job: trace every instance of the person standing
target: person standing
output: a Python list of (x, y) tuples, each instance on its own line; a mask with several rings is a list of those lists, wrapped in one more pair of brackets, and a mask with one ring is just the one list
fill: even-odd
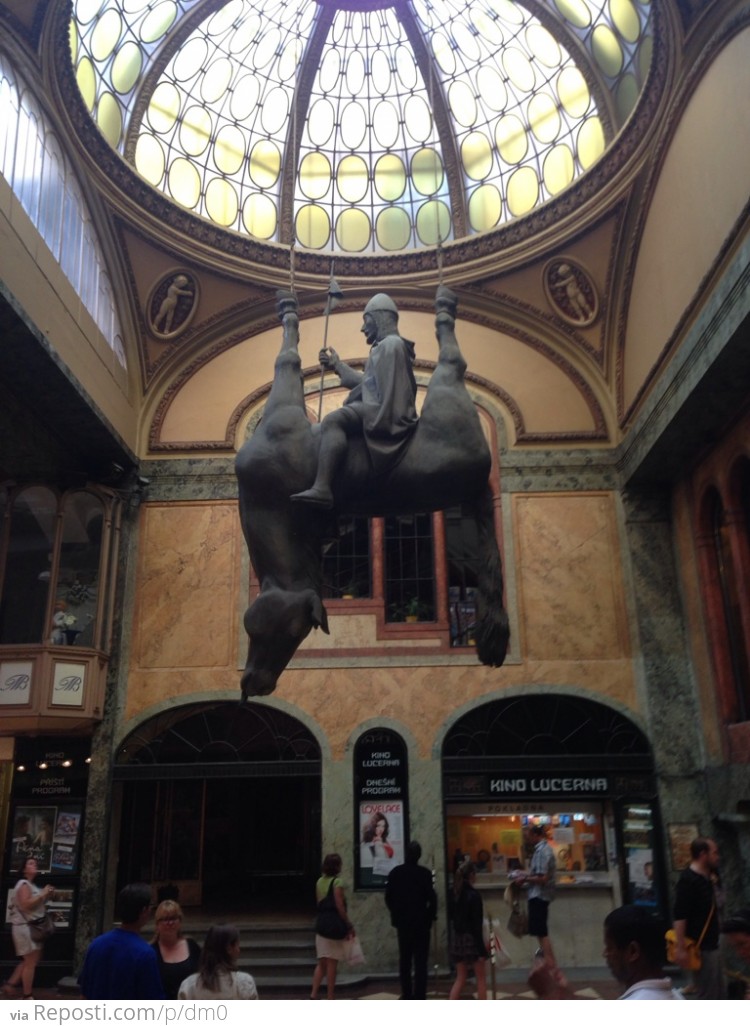
[(78, 981), (83, 997), (87, 999), (142, 1000), (163, 999), (165, 995), (158, 968), (157, 954), (152, 946), (139, 934), (151, 915), (151, 888), (148, 884), (136, 883), (125, 886), (116, 897), (115, 914), (121, 925), (93, 940), (88, 948)]
[(182, 936), (182, 911), (180, 906), (175, 900), (167, 899), (158, 904), (155, 915), (155, 935), (152, 945), (156, 953), (159, 970), (166, 997), (173, 1000), (177, 998), (180, 985), (183, 980), (197, 971), (201, 953), (200, 945), (192, 938)]
[(483, 904), (481, 896), (474, 886), (476, 879), (476, 866), (471, 862), (465, 862), (455, 874), (451, 908), (452, 935), (450, 955), (456, 966), (456, 977), (449, 995), (450, 1000), (459, 999), (468, 978), (469, 967), (473, 969), (477, 984), (477, 998), (485, 1001), (487, 997), (486, 972), (486, 961), (488, 954), (483, 937)]
[(54, 887), (48, 885), (41, 890), (34, 882), (39, 870), (36, 858), (30, 855), (24, 859), (21, 868), (21, 877), (15, 885), (11, 910), (12, 937), (16, 954), (20, 957), (21, 961), (2, 988), (7, 997), (13, 997), (20, 981), (24, 1000), (33, 998), (32, 988), (36, 967), (41, 957), (43, 949), (43, 942), (32, 940), (29, 923), (46, 915), (45, 901), (54, 894)]
[(726, 996), (719, 949), (720, 928), (715, 879), (717, 875), (720, 861), (718, 847), (713, 839), (698, 836), (690, 845), (691, 863), (681, 874), (676, 885), (673, 915), (673, 926), (676, 938), (675, 953), (675, 962), (684, 969), (688, 968), (688, 953), (685, 940), (689, 938), (698, 943), (701, 959), (701, 967), (693, 973), (694, 996), (698, 999), (719, 999)]
[(199, 961), (198, 971), (184, 979), (179, 987), (178, 996), (180, 1000), (255, 1000), (259, 997), (254, 979), (251, 975), (236, 968), (241, 949), (239, 931), (234, 925), (220, 924), (209, 927)]
[(437, 913), (437, 896), (434, 889), (431, 872), (418, 864), (423, 850), (417, 841), (411, 841), (407, 847), (404, 864), (395, 867), (388, 876), (385, 892), (385, 901), (391, 915), (391, 922), (397, 931), (399, 951), (399, 971), (402, 999), (426, 1000), (427, 970), (431, 928)]
[(330, 893), (333, 897), (336, 910), (346, 929), (346, 935), (342, 939), (325, 937), (316, 932), (315, 936), (317, 963), (314, 972), (310, 997), (317, 1000), (322, 980), (326, 980), (326, 999), (333, 999), (338, 966), (338, 962), (346, 958), (347, 952), (347, 942), (355, 937), (355, 929), (348, 916), (345, 893), (340, 876), (342, 869), (342, 859), (337, 853), (331, 853), (325, 856), (321, 870), (321, 875), (316, 884), (315, 894), (318, 905)]
[(549, 904), (554, 899), (555, 885), (556, 861), (554, 851), (547, 840), (544, 825), (535, 824), (530, 827), (530, 835), (534, 848), (530, 863), (529, 871), (523, 879), (528, 887), (528, 931), (531, 936), (537, 937), (546, 965), (551, 969), (555, 969), (557, 964), (548, 931), (548, 918)]

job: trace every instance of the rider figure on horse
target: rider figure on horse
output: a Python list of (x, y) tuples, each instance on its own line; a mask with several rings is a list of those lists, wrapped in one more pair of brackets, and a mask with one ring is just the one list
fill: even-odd
[(310, 489), (291, 495), (292, 500), (326, 508), (333, 507), (332, 484), (346, 453), (348, 437), (363, 434), (374, 476), (386, 473), (399, 461), (414, 431), (418, 420), (415, 406), (416, 384), (413, 369), (415, 354), (413, 343), (401, 337), (398, 331), (398, 308), (385, 293), (379, 293), (368, 302), (364, 310), (362, 331), (371, 349), (362, 374), (339, 359), (335, 349), (322, 349), (319, 356), (322, 366), (335, 372), (350, 393), (342, 407), (328, 414), (322, 421), (319, 458), (316, 479)]

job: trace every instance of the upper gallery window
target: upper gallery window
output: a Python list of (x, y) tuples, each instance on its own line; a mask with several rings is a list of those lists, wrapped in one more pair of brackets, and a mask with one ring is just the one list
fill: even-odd
[(432, 246), (493, 228), (530, 212), (565, 189), (601, 157), (637, 104), (651, 61), (651, 0), (460, 0), (228, 0), (75, 0), (71, 25), (72, 58), (82, 98), (103, 135), (152, 185), (179, 205), (219, 225), (265, 240), (345, 253), (394, 251)]

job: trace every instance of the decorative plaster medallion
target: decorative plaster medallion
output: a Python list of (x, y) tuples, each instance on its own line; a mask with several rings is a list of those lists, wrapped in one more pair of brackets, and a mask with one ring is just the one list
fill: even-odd
[(195, 313), (198, 304), (199, 290), (197, 281), (192, 274), (184, 270), (173, 270), (161, 278), (152, 289), (147, 302), (147, 319), (150, 331), (158, 339), (171, 342), (184, 332), (189, 325)]
[(546, 295), (551, 307), (568, 323), (577, 327), (586, 327), (594, 323), (599, 313), (599, 297), (591, 276), (581, 265), (566, 256), (547, 261), (543, 273), (543, 282)]

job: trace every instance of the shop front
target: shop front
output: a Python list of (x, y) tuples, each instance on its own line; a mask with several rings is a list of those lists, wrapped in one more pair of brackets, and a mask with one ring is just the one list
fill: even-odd
[(646, 738), (635, 725), (607, 707), (575, 696), (532, 696), (489, 703), (464, 716), (447, 735), (443, 752), (443, 779), (446, 863), (452, 873), (467, 858), (477, 865), (477, 885), (483, 895), (486, 913), (494, 920), (517, 965), (533, 957), (535, 938), (513, 938), (506, 929), (510, 909), (504, 897), (512, 871), (527, 868), (533, 849), (528, 829), (536, 823), (544, 826), (557, 863), (556, 895), (550, 911), (550, 934), (560, 965), (587, 966), (602, 964), (602, 921), (608, 912), (622, 903), (636, 903), (664, 915), (665, 875), (652, 757)]

